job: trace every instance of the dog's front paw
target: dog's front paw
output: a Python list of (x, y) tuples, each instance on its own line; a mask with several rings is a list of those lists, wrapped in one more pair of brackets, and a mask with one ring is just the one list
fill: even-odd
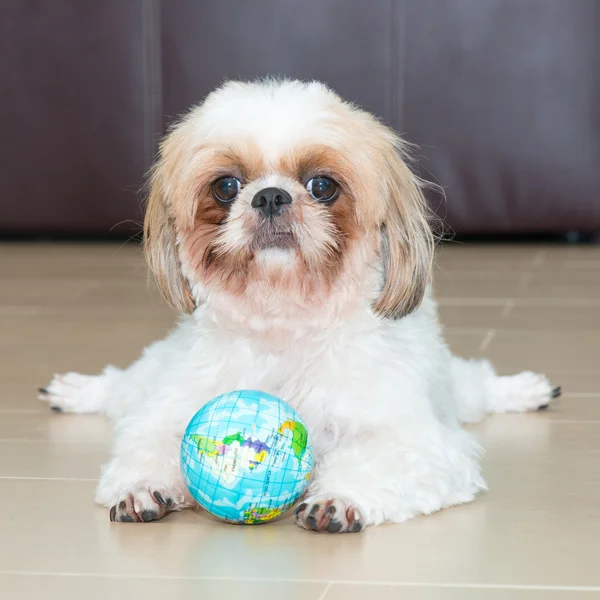
[(362, 511), (349, 500), (324, 496), (315, 496), (308, 498), (298, 506), (294, 512), (297, 524), (307, 530), (331, 533), (356, 533), (362, 531), (367, 523)]
[(177, 497), (163, 487), (152, 487), (137, 488), (122, 494), (117, 503), (112, 506), (109, 513), (111, 522), (148, 522), (158, 520), (162, 518), (168, 513), (178, 508), (180, 503)]

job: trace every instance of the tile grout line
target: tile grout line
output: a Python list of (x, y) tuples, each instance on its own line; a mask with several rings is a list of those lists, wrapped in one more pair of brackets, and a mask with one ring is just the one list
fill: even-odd
[(100, 441), (92, 442), (82, 439), (61, 440), (28, 438), (4, 438), (0, 437), (0, 443), (14, 443), (18, 444), (22, 443), (27, 444), (50, 444), (68, 447), (73, 445), (84, 444), (87, 446), (96, 446), (106, 448), (110, 445), (110, 438)]
[(479, 352), (485, 352), (489, 346), (493, 339), (496, 333), (496, 329), (489, 329), (486, 334), (479, 347)]
[(48, 414), (48, 409), (20, 409), (0, 408), (0, 414), (19, 414), (23, 415), (38, 414)]
[(493, 297), (487, 298), (483, 297), (479, 297), (445, 296), (441, 295), (437, 297), (437, 302), (439, 306), (451, 306), (455, 307), (472, 306), (489, 306), (494, 307), (499, 306), (503, 306), (509, 298), (501, 297)]
[(489, 332), (489, 327), (470, 328), (464, 327), (459, 327), (445, 326), (444, 329), (445, 333), (449, 335), (456, 334), (480, 334)]
[(511, 299), (508, 299), (505, 304), (501, 311), (500, 315), (502, 319), (506, 319), (511, 315), (513, 310), (515, 306), (515, 300)]
[(8, 305), (0, 306), (0, 316), (39, 316), (42, 311), (41, 307), (36, 306), (28, 307), (17, 307)]
[[(522, 306), (561, 308), (575, 307), (590, 308), (597, 308), (600, 304), (600, 299), (587, 298), (561, 297), (556, 297), (552, 298), (540, 296), (525, 296), (517, 298), (515, 301)], [(458, 296), (445, 296), (442, 294), (437, 297), (437, 301), (440, 306), (495, 306), (502, 305), (511, 298), (503, 297), (482, 297), (472, 296), (468, 297)]]
[(53, 481), (76, 482), (95, 482), (99, 480), (96, 478), (87, 478), (65, 477), (44, 477), (22, 476), (6, 476), (0, 475), (0, 481)]
[(557, 419), (549, 421), (554, 425), (596, 425), (600, 424), (600, 420), (596, 419), (584, 419), (568, 420)]
[(518, 584), (452, 583), (418, 582), (401, 582), (374, 580), (332, 580), (313, 578), (285, 578), (213, 576), (162, 575), (80, 572), (82, 573), (66, 572), (7, 570), (0, 570), (0, 575), (37, 576), (64, 577), (93, 577), (107, 579), (131, 579), (209, 581), (228, 581), (277, 583), (309, 583), (326, 584), (329, 588), (335, 585), (357, 585), (377, 587), (417, 587), (443, 589), (484, 589), (489, 590), (500, 589), (504, 590), (543, 591), (566, 591), (595, 592), (600, 591), (600, 586), (581, 586)]
[(332, 586), (332, 582), (330, 581), (329, 581), (326, 586), (325, 588), (317, 600), (325, 600)]

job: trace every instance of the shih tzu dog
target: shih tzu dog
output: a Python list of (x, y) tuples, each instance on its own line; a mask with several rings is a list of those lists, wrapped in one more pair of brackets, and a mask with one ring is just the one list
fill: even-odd
[(150, 521), (193, 504), (180, 475), (179, 446), (186, 424), (203, 403), (222, 393), (243, 387), (277, 394), (298, 410), (311, 431), (318, 465), (307, 494), (294, 513), (298, 524), (305, 529), (327, 532), (353, 532), (388, 521), (396, 523), (471, 500), (486, 486), (480, 470), (480, 445), (459, 423), (476, 421), (491, 412), (537, 410), (558, 394), (544, 376), (529, 372), (499, 377), (487, 361), (453, 357), (443, 341), (430, 288), (434, 243), (420, 181), (406, 165), (406, 144), (390, 129), (363, 110), (343, 101), (322, 83), (281, 80), (225, 83), (179, 121), (163, 142), (150, 180), (151, 188), (145, 221), (145, 250), (148, 263), (165, 298), (184, 316), (165, 339), (150, 345), (133, 365), (123, 370), (110, 366), (98, 377), (70, 373), (55, 377), (41, 395), (54, 409), (78, 413), (102, 412), (117, 423), (112, 459), (103, 468), (95, 500), (109, 508), (111, 521)]

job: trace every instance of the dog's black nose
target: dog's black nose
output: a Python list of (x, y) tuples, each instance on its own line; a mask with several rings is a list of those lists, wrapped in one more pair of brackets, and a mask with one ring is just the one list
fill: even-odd
[(292, 203), (292, 197), (288, 192), (282, 189), (273, 187), (269, 187), (261, 190), (255, 195), (251, 203), (252, 207), (259, 209), (265, 217), (270, 217), (275, 216), (281, 213), (283, 205)]

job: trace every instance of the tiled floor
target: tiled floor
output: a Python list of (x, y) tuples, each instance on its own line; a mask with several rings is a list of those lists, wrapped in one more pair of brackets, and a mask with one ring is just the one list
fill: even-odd
[(54, 415), (36, 400), (36, 388), (57, 371), (97, 372), (107, 361), (122, 365), (135, 358), (141, 347), (163, 333), (174, 319), (155, 294), (147, 291), (143, 262), (136, 246), (0, 245), (0, 598), (8, 600), (32, 599), (217, 598), (332, 600), (386, 600), (404, 598), (419, 600), (559, 600), (600, 595), (600, 247), (511, 247), (445, 246), (439, 254), (436, 286), (448, 340), (458, 354), (490, 356), (502, 373), (527, 368), (546, 371), (555, 383), (563, 386), (564, 395), (550, 411), (535, 414), (496, 416), (475, 427), (486, 447), (485, 468), (490, 490), (476, 502), (396, 526), (383, 526), (355, 536), (320, 536), (303, 532), (290, 522), (245, 528), (217, 524), (191, 512), (171, 516), (162, 522), (140, 525), (109, 524), (107, 512), (93, 504), (93, 491), (100, 464), (107, 456), (111, 427), (100, 418)]

